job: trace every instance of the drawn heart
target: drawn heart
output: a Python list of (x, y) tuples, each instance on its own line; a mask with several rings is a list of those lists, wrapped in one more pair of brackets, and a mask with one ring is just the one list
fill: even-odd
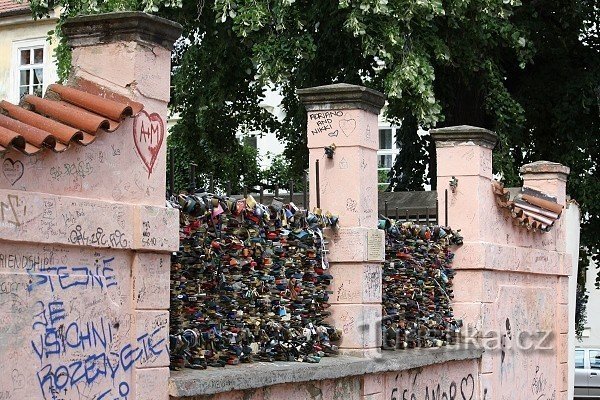
[(460, 388), (462, 397), (466, 400), (470, 400), (473, 398), (474, 390), (474, 379), (472, 375), (473, 374), (468, 374), (466, 377), (462, 378)]
[(134, 119), (133, 133), (135, 146), (138, 153), (148, 171), (149, 178), (164, 140), (164, 123), (159, 115), (156, 113), (149, 114), (142, 110)]
[(336, 130), (327, 134), (329, 135), (327, 136), (333, 137), (337, 137), (338, 135), (338, 130)]
[(339, 125), (342, 131), (345, 135), (347, 137), (352, 133), (353, 133), (356, 128), (356, 120), (354, 119), (344, 119), (340, 120)]
[(22, 389), (24, 386), (24, 375), (20, 373), (17, 369), (13, 369), (11, 376), (12, 378), (13, 384), (13, 388), (14, 390), (18, 389)]
[(11, 184), (11, 186), (21, 179), (24, 173), (24, 167), (23, 163), (19, 160), (14, 161), (10, 158), (6, 158), (3, 163), (3, 173), (6, 178)]

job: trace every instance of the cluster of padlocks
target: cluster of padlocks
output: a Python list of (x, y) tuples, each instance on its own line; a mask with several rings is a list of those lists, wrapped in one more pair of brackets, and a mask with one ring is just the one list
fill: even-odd
[(383, 269), (383, 294), (382, 349), (402, 349), (420, 347), (437, 347), (453, 343), (463, 322), (454, 318), (451, 302), (453, 297), (452, 282), (455, 273), (451, 266), (453, 255), (449, 246), (462, 244), (462, 238), (459, 233), (448, 228), (437, 226), (427, 226), (409, 222), (386, 220), (379, 220), (379, 227), (386, 230), (386, 259)]
[(257, 203), (251, 195), (238, 200), (204, 193), (192, 195), (181, 195), (171, 205), (180, 208), (180, 249), (172, 258), (171, 279), (170, 344), (172, 369), (191, 368), (202, 369), (255, 361), (299, 361), (313, 363), (319, 362), (321, 358), (339, 352), (335, 344), (340, 338), (340, 332), (324, 321), (329, 314), (329, 286), (333, 276), (328, 275), (323, 227), (337, 225), (337, 218), (329, 214), (305, 212), (292, 203), (286, 204), (276, 198), (269, 206)]

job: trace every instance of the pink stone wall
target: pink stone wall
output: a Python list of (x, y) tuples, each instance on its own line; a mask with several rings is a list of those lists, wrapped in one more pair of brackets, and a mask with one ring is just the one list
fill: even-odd
[[(170, 252), (178, 249), (178, 212), (164, 207), (166, 144), (166, 124), (171, 52), (159, 46), (141, 45), (134, 42), (118, 42), (75, 49), (73, 77), (82, 77), (144, 104), (144, 112), (126, 121), (113, 133), (101, 133), (95, 142), (86, 147), (75, 145), (60, 155), (47, 150), (36, 156), (28, 157), (13, 151), (3, 156), (0, 178), (0, 391), (1, 400), (44, 399), (133, 399), (166, 400), (169, 373), (168, 338)], [(141, 135), (141, 123), (153, 127), (151, 137)], [(151, 140), (156, 151), (149, 152), (144, 140)]]
[(313, 400), (320, 399), (343, 400), (362, 400), (360, 393), (360, 379), (356, 376), (335, 380), (328, 380), (276, 385), (263, 388), (229, 392), (210, 396), (198, 396), (193, 400), (274, 400), (278, 399), (295, 400)]
[(191, 398), (180, 398), (180, 400), (333, 400), (474, 400), (486, 399), (479, 396), (478, 363), (475, 359), (467, 361), (454, 361), (416, 369), (364, 375), (330, 380), (314, 381), (276, 385), (263, 388), (229, 392), (214, 395), (198, 396)]
[(442, 399), (466, 400), (487, 399), (479, 396), (478, 362), (474, 361), (455, 361), (431, 366), (421, 369), (387, 373), (382, 375), (385, 389), (382, 399), (391, 400), (407, 400)]
[[(486, 400), (525, 399), (567, 399), (568, 353), (567, 349), (569, 325), (568, 320), (568, 276), (571, 272), (573, 255), (566, 253), (566, 226), (564, 218), (560, 218), (549, 233), (531, 232), (514, 225), (512, 220), (496, 205), (491, 187), (491, 148), (474, 140), (437, 141), (438, 167), (438, 192), (440, 204), (444, 204), (444, 190), (448, 188), (448, 221), (453, 228), (462, 230), (464, 245), (456, 250), (454, 265), (458, 272), (454, 280), (455, 315), (464, 320), (463, 339), (482, 344), (486, 349), (482, 359), (480, 396)], [(565, 183), (563, 175), (549, 174), (544, 182), (537, 180), (535, 186), (529, 184), (529, 176), (525, 173), (525, 185), (540, 190), (565, 205)], [(456, 190), (452, 191), (448, 183), (453, 176), (459, 180)], [(444, 220), (444, 207), (440, 206), (441, 220)]]

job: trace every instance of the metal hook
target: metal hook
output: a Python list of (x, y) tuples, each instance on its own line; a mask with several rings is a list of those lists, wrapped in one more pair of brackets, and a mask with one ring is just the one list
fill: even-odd
[(449, 180), (449, 185), (451, 189), (452, 193), (456, 193), (456, 191), (458, 184), (458, 179), (454, 176), (453, 175), (450, 181)]

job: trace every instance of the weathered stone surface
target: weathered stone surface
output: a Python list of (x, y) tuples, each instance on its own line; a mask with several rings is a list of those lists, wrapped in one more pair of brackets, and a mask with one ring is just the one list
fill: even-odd
[[(331, 307), (332, 320), (342, 325), (343, 335), (340, 345), (341, 353), (365, 357), (379, 351), (381, 340), (381, 281), (378, 286), (372, 284), (373, 277), (381, 279), (380, 269), (365, 280), (365, 271), (374, 265), (383, 261), (385, 254), (384, 232), (377, 229), (378, 219), (378, 178), (377, 174), (378, 124), (378, 114), (385, 101), (384, 96), (379, 92), (360, 86), (344, 84), (336, 84), (299, 90), (298, 94), (307, 109), (307, 144), (309, 149), (310, 209), (323, 207), (339, 216), (340, 226), (326, 233), (329, 240), (329, 260), (332, 270), (341, 272), (348, 263), (355, 264), (343, 272), (344, 282), (334, 290), (340, 291), (340, 301)], [(325, 152), (335, 149), (332, 157), (324, 157)], [(361, 287), (364, 283), (368, 283), (363, 294)], [(345, 294), (342, 285), (349, 290)], [(341, 298), (343, 294), (347, 295), (345, 300)]]
[(520, 169), (520, 172), (524, 174), (528, 173), (532, 174), (539, 173), (552, 173), (565, 175), (566, 180), (566, 175), (570, 175), (570, 168), (559, 163), (552, 162), (548, 161), (537, 161), (535, 162), (523, 165)]
[[(463, 340), (471, 340), (482, 344), (486, 350), (481, 361), (481, 399), (536, 398), (564, 399), (566, 372), (560, 361), (569, 360), (565, 355), (568, 327), (567, 287), (565, 279), (571, 272), (572, 259), (578, 256), (566, 253), (566, 222), (561, 217), (548, 233), (525, 232), (514, 224), (513, 218), (502, 214), (494, 199), (492, 188), (492, 148), (496, 138), (492, 132), (467, 126), (432, 131), (438, 150), (438, 197), (440, 205), (444, 204), (446, 187), (448, 194), (448, 218), (455, 229), (460, 228), (464, 238), (464, 245), (456, 250), (453, 266), (457, 269), (454, 312), (456, 316), (464, 319)], [(568, 168), (555, 163), (537, 162), (522, 167), (524, 187), (536, 190), (554, 199), (560, 204), (565, 204), (565, 191)], [(459, 184), (453, 187), (446, 183), (454, 176)], [(475, 165), (461, 165), (460, 160), (465, 164), (472, 160)]]
[(482, 355), (482, 349), (473, 345), (457, 345), (439, 348), (421, 349), (382, 353), (379, 358), (371, 359), (343, 356), (324, 358), (317, 364), (303, 364), (282, 362), (249, 364), (236, 367), (201, 371), (188, 370), (172, 372), (169, 387), (169, 395), (175, 398), (190, 396), (206, 395), (235, 390), (243, 390), (288, 383), (338, 379), (346, 377), (395, 371), (396, 372), (453, 361), (476, 360)]
[(178, 249), (178, 210), (161, 207), (64, 196), (50, 194), (0, 189), (0, 198), (4, 212), (0, 216), (0, 239), (8, 241), (16, 241), (102, 248), (151, 250), (163, 252), (170, 252)]
[(361, 86), (342, 83), (315, 87), (302, 89), (298, 89), (297, 92), (301, 102), (305, 105), (308, 111), (336, 109), (356, 109), (365, 110), (377, 115), (385, 103), (385, 96), (380, 92)]
[(73, 145), (64, 153), (42, 152), (34, 157), (10, 151), (4, 155), (4, 173), (0, 175), (0, 356), (0, 399), (98, 399), (165, 400), (168, 375), (168, 253), (178, 249), (178, 210), (165, 208), (166, 116), (169, 97), (170, 47), (179, 26), (148, 15), (125, 13), (80, 18), (62, 26), (77, 46), (73, 52), (73, 81), (83, 77), (100, 90), (108, 89), (144, 105), (144, 110), (132, 118), (125, 119), (117, 130), (100, 134), (89, 146)]
[(66, 21), (61, 28), (70, 45), (76, 47), (95, 45), (120, 41), (138, 41), (144, 43), (161, 45), (170, 50), (182, 31), (181, 25), (172, 21), (142, 12), (128, 11), (75, 17)]
[(460, 126), (456, 126), (433, 129), (429, 130), (431, 135), (435, 141), (437, 147), (442, 147), (453, 146), (458, 143), (469, 143), (487, 148), (494, 148), (498, 140), (497, 135), (491, 131), (483, 128), (466, 125), (462, 125)]
[(523, 176), (523, 186), (543, 193), (548, 196), (560, 205), (565, 205), (566, 199), (566, 186), (567, 178), (570, 172), (570, 168), (557, 163), (545, 161), (539, 161), (533, 163), (527, 164), (521, 167), (520, 171)]

